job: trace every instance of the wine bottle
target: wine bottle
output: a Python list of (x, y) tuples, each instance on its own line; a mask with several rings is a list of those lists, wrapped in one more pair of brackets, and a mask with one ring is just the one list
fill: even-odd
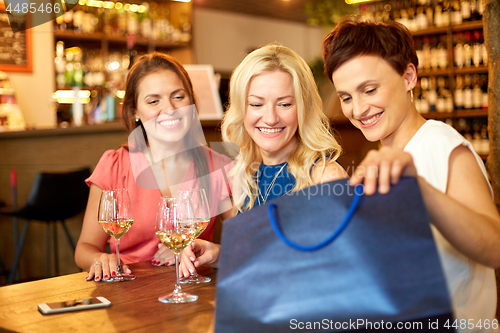
[(424, 7), (425, 2), (424, 0), (424, 3), (420, 2), (417, 8), (416, 13), (417, 23), (418, 29), (427, 29), (429, 26), (427, 17), (425, 13), (425, 5)]
[(462, 68), (464, 64), (464, 47), (462, 38), (462, 34), (460, 31), (453, 37), (457, 39), (456, 40), (454, 48), (454, 58), (455, 66)]
[(446, 46), (446, 35), (441, 35), (440, 37), (440, 41), (437, 47), (438, 53), (437, 51), (438, 62), (438, 66), (443, 69), (448, 67), (448, 54)]
[(425, 11), (428, 23), (429, 28), (430, 27), (434, 26), (434, 9), (432, 5), (431, 0), (427, 0), (426, 5), (427, 3)]
[(482, 31), (480, 31), (480, 40), (482, 40), (483, 41), (481, 49), (482, 49), (482, 62), (484, 66), (487, 66), (488, 64), (488, 52), (486, 46), (486, 45), (484, 42), (484, 36)]
[(442, 112), (446, 112), (446, 101), (445, 82), (444, 77), (438, 77), (437, 80), (437, 87), (438, 85), (437, 94), (436, 111), (442, 113)]
[(488, 76), (486, 75), (481, 75), (481, 83), (482, 95), (481, 108), (483, 109), (487, 109), (488, 107)]
[(427, 70), (431, 69), (431, 53), (430, 38), (427, 36), (424, 37), (424, 42), (422, 50), (423, 60), (423, 66), (425, 70)]
[(431, 112), (436, 111), (437, 102), (438, 96), (436, 89), (436, 78), (432, 75), (429, 79), (429, 90), (427, 95), (429, 103), (429, 111)]
[(455, 108), (458, 110), (462, 110), (464, 109), (464, 105), (463, 86), (463, 81), (462, 76), (458, 75), (457, 77), (456, 75), (456, 84), (455, 88), (454, 95)]
[(477, 0), (470, 0), (471, 17), (471, 21), (475, 21), (480, 19), (479, 16), (478, 9), (478, 5)]
[(484, 9), (485, 4), (485, 0), (478, 0), (478, 6), (478, 19), (481, 20), (483, 19)]
[(430, 50), (430, 64), (432, 69), (438, 69), (439, 65), (439, 54), (438, 45), (436, 37), (433, 36), (431, 39)]
[(464, 36), (465, 34), (465, 42), (463, 46), (464, 66), (467, 67), (471, 67), (473, 63), (472, 61), (473, 55), (473, 49), (471, 41), (471, 36), (470, 31), (465, 31)]
[(463, 91), (464, 101), (464, 109), (472, 109), (473, 105), (472, 94), (472, 84), (470, 75), (465, 75), (464, 80), (464, 87)]
[(473, 108), (476, 109), (480, 109), (482, 104), (482, 90), (480, 84), (480, 78), (478, 74), (475, 74), (473, 78), (474, 83), (474, 87), (472, 91)]
[(436, 27), (440, 27), (443, 26), (443, 16), (442, 18), (443, 10), (443, 5), (442, 7), (443, 1), (441, 0), (439, 0), (437, 4), (434, 9), (434, 23)]
[(466, 22), (471, 20), (471, 13), (470, 4), (469, 0), (461, 0), (460, 6), (461, 4), (462, 18), (465, 23)]
[(474, 35), (473, 54), (473, 62), (474, 66), (479, 67), (482, 63), (482, 58), (483, 42), (481, 39), (481, 35), (479, 30), (475, 30), (473, 34)]
[(424, 77), (420, 79), (420, 95), (421, 93), (420, 100), (420, 113), (428, 113), (429, 111), (429, 102), (427, 97), (428, 95), (428, 79)]
[(452, 15), (452, 24), (456, 25), (461, 24), (462, 24), (463, 20), (462, 17), (462, 13), (460, 8), (460, 4), (458, 0), (454, 0), (452, 8), (453, 8)]
[(450, 3), (448, 0), (444, 0), (446, 1), (443, 1), (442, 14), (442, 19), (441, 17), (442, 22), (442, 26), (446, 26), (450, 25), (451, 19), (451, 14)]

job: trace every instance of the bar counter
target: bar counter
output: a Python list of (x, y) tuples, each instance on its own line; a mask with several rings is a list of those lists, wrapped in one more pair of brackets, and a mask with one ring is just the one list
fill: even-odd
[[(45, 171), (53, 172), (74, 170), (84, 167), (89, 167), (92, 171), (104, 152), (110, 149), (117, 149), (122, 145), (127, 143), (128, 137), (127, 131), (121, 121), (75, 127), (6, 132), (0, 132), (0, 202), (10, 207), (12, 203), (10, 184), (10, 176), (12, 167), (17, 170), (17, 188), (18, 208), (26, 202), (34, 180), (38, 172)], [(26, 239), (26, 245), (20, 263), (20, 281), (26, 281), (45, 277), (45, 253), (46, 225), (39, 223), (32, 223)], [(12, 219), (0, 216), (0, 259), (9, 269), (14, 257), (14, 245), (12, 223)], [(78, 272), (73, 257), (73, 253), (60, 228), (58, 240), (60, 274), (68, 274)], [(220, 121), (216, 120), (203, 120), (202, 124), (207, 142), (220, 141), (220, 132), (218, 125)], [(70, 233), (74, 241), (78, 240), (83, 218), (82, 214), (66, 221)], [(0, 286), (4, 281), (0, 275)], [(19, 226), (21, 231), (22, 225), (22, 219)]]
[[(130, 332), (177, 332), (181, 333), (196, 332), (213, 332), (215, 315), (215, 285), (216, 270), (208, 266), (201, 267), (198, 273), (213, 278), (210, 283), (195, 285), (182, 285), (182, 290), (200, 296), (196, 302), (182, 304), (165, 304), (158, 301), (158, 297), (169, 293), (173, 290), (175, 282), (175, 266), (152, 266), (149, 261), (129, 265), (137, 279), (131, 281), (114, 283), (86, 281), (87, 272), (78, 273), (36, 281), (1, 287), (0, 292), (0, 332)], [(112, 303), (109, 308), (95, 309), (47, 315), (42, 315), (37, 309), (38, 304), (95, 297), (106, 297)]]

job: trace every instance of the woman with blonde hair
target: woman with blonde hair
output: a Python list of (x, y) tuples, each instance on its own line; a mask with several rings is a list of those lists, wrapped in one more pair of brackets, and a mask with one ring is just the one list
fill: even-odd
[[(230, 85), (230, 105), (225, 114), (222, 124), (222, 132), (223, 140), (239, 145), (241, 153), (229, 175), (232, 179), (232, 190), (235, 213), (243, 212), (278, 197), (316, 184), (348, 177), (347, 173), (336, 161), (342, 151), (340, 146), (332, 133), (328, 119), (322, 111), (322, 103), (311, 70), (307, 64), (297, 53), (286, 47), (278, 45), (268, 45), (249, 53), (232, 74)], [(181, 275), (188, 276), (188, 271), (193, 269), (201, 264), (214, 263), (218, 258), (219, 247), (215, 244), (203, 241), (197, 241), (183, 253)], [(195, 260), (195, 253), (201, 256)]]

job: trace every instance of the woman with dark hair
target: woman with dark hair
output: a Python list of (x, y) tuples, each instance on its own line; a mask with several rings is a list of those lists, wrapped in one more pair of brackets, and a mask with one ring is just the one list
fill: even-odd
[[(82, 229), (75, 255), (75, 259), (78, 266), (89, 271), (88, 280), (106, 280), (115, 275), (117, 266), (115, 253), (105, 254), (106, 243), (110, 241), (110, 248), (114, 249), (114, 238), (110, 238), (101, 228), (97, 220), (100, 195), (105, 190), (124, 188), (128, 190), (131, 198), (134, 214), (134, 223), (130, 230), (121, 238), (120, 249), (120, 257), (125, 264), (142, 261), (151, 260), (153, 265), (170, 265), (174, 263), (173, 253), (161, 243), (155, 233), (155, 221), (158, 203), (161, 196), (173, 196), (180, 190), (196, 187), (205, 189), (207, 195), (212, 216), (211, 222), (200, 238), (211, 241), (217, 212), (223, 212), (230, 208), (229, 195), (221, 170), (213, 170), (212, 165), (222, 166), (231, 164), (229, 160), (207, 148), (196, 111), (193, 86), (187, 73), (180, 63), (170, 56), (159, 53), (152, 53), (141, 57), (134, 65), (128, 74), (122, 115), (127, 129), (130, 133), (128, 145), (116, 150), (110, 150), (105, 152), (87, 183), (90, 187), (89, 199)], [(124, 272), (129, 273), (129, 268), (124, 264)]]
[(364, 184), (366, 194), (370, 195), (377, 191), (387, 194), (391, 184), (396, 184), (401, 176), (416, 176), (432, 223), (431, 227), (435, 239), (450, 293), (455, 317), (468, 325), (460, 326), (461, 331), (472, 322), (475, 329), (480, 321), (495, 319), (496, 299), (496, 282), (493, 268), (500, 268), (500, 217), (492, 199), (492, 192), (483, 163), (470, 144), (453, 128), (439, 121), (424, 119), (417, 111), (413, 102), (412, 90), (417, 83), (417, 69), (418, 61), (410, 32), (402, 25), (395, 22), (380, 23), (366, 22), (350, 18), (341, 22), (325, 39), (323, 44), (325, 69), (339, 96), (343, 113), (355, 127), (359, 128), (369, 141), (381, 141), (381, 150), (369, 152), (351, 178), (350, 184)]

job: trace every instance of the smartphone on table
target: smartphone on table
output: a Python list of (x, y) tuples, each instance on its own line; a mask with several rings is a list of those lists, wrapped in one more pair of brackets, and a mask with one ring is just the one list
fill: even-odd
[(88, 298), (79, 300), (73, 300), (60, 302), (48, 303), (44, 303), (38, 304), (38, 310), (43, 314), (50, 314), (67, 312), (74, 311), (78, 311), (82, 310), (99, 308), (108, 307), (112, 304), (110, 301), (103, 297), (96, 297), (92, 298)]

